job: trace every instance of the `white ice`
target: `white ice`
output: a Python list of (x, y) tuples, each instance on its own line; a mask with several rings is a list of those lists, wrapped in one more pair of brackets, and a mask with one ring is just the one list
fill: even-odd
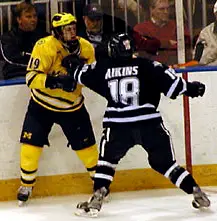
[[(110, 221), (203, 221), (217, 221), (217, 188), (204, 188), (209, 196), (212, 204), (209, 209), (200, 210), (194, 209), (191, 205), (192, 197), (191, 195), (187, 195), (178, 189), (154, 190), (148, 190), (116, 193), (112, 193), (110, 202), (103, 204), (103, 207), (97, 219), (97, 220)], [(28, 205), (24, 207), (18, 207), (16, 201), (4, 202), (0, 202), (0, 220), (9, 221), (84, 221), (94, 219), (92, 218), (85, 218), (74, 215), (76, 204), (81, 201), (86, 201), (91, 195), (71, 195), (73, 196), (57, 197), (48, 197), (35, 199), (31, 199)]]

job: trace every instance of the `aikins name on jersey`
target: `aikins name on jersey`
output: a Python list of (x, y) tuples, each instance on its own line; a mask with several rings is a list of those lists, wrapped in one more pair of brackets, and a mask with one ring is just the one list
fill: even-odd
[(138, 73), (138, 66), (127, 66), (129, 67), (125, 67), (109, 68), (107, 71), (105, 77), (105, 79), (110, 79), (116, 77), (129, 76), (133, 75), (137, 75)]

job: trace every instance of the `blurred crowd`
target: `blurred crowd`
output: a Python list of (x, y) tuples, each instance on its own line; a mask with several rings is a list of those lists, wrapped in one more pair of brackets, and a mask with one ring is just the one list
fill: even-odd
[[(194, 65), (216, 65), (217, 61), (216, 45), (217, 29), (217, 8), (216, 1), (212, 0), (207, 0), (207, 25), (203, 27), (201, 16), (201, 10), (202, 0), (196, 0), (192, 1), (192, 10), (194, 26), (194, 30), (189, 30), (189, 14), (187, 9), (188, 5), (184, 1), (184, 12), (183, 16), (184, 20), (185, 60), (185, 64), (179, 64), (177, 57), (177, 30), (176, 17), (175, 0), (145, 0), (141, 1), (131, 0), (95, 0), (89, 1), (85, 0), (75, 1), (63, 1), (61, 10), (71, 13), (76, 16), (77, 22), (77, 35), (83, 37), (92, 43), (99, 54), (103, 52), (103, 44), (113, 33), (128, 32), (132, 37), (136, 43), (138, 55), (150, 58), (175, 67), (180, 67)], [(2, 31), (0, 49), (1, 49), (0, 60), (0, 65), (1, 79), (7, 79), (24, 76), (27, 64), (34, 45), (39, 38), (49, 35), (52, 31), (48, 29), (50, 21), (46, 20), (46, 4), (36, 1), (21, 1), (21, 4), (11, 6), (12, 22), (11, 28), (8, 26), (9, 20), (4, 9), (2, 24), (0, 26)], [(89, 9), (85, 7), (89, 3), (93, 7)], [(30, 7), (23, 6), (22, 3), (30, 4)], [(3, 1), (0, 2), (16, 2), (14, 1)]]

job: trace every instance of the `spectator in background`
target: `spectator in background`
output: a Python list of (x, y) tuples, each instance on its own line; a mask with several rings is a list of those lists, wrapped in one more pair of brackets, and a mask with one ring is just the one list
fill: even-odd
[(33, 47), (37, 40), (48, 35), (45, 31), (40, 30), (37, 28), (38, 20), (36, 9), (34, 5), (30, 3), (26, 2), (22, 2), (16, 6), (15, 11), (15, 16), (17, 24), (16, 26), (13, 26), (12, 30), (6, 33), (1, 36), (1, 42), (0, 47), (3, 58), (4, 59), (3, 72), (4, 79), (16, 78), (18, 77), (25, 76), (26, 72), (26, 69)]
[[(112, 25), (112, 16), (105, 14), (99, 4), (89, 4), (84, 8), (83, 15), (83, 19), (85, 24), (85, 28), (78, 31), (78, 35), (85, 38), (93, 44), (95, 48), (96, 59), (98, 59), (104, 55), (107, 56), (107, 42), (110, 37), (114, 32), (116, 33), (125, 32), (126, 22), (116, 17), (114, 19), (115, 26), (115, 30), (113, 30)], [(141, 36), (138, 32), (133, 31), (133, 29), (129, 26), (127, 26), (129, 35), (134, 38), (135, 42), (136, 42), (137, 50), (143, 50), (151, 54), (156, 54), (160, 46), (160, 42), (157, 38), (145, 37)]]
[(207, 26), (203, 29), (201, 31), (197, 40), (196, 45), (194, 49), (194, 56), (193, 60), (197, 61), (199, 65), (217, 65), (217, 0), (213, 8), (213, 12), (215, 16), (216, 20)]
[(203, 65), (208, 65), (213, 66), (217, 65), (217, 1), (216, 1), (213, 8), (213, 12), (216, 19), (216, 20), (201, 30), (201, 31), (197, 39), (195, 47), (194, 46), (193, 58), (192, 60), (182, 64), (177, 64), (172, 66), (175, 68), (186, 67), (190, 66)]
[(169, 18), (172, 19), (176, 19), (175, 3), (175, 0), (169, 0)]
[[(161, 47), (159, 52), (158, 55), (153, 57), (153, 59), (169, 65), (177, 63), (177, 34), (176, 21), (169, 18), (170, 12), (169, 14), (170, 9), (169, 0), (150, 0), (149, 3), (150, 16), (150, 20), (146, 21), (142, 23), (138, 24), (134, 27), (134, 31), (138, 32), (143, 36), (147, 36), (154, 37), (159, 39), (161, 43)], [(190, 46), (190, 35), (188, 30), (186, 26), (185, 28), (185, 33), (184, 31), (185, 39), (185, 44), (186, 46)]]
[[(136, 17), (137, 15), (137, 8), (138, 10), (137, 2), (135, 0), (118, 0), (118, 4), (120, 8), (124, 9), (125, 7), (125, 1), (126, 1), (127, 8), (131, 11), (132, 11), (132, 12)], [(142, 12), (143, 11), (143, 7), (142, 9), (140, 5), (139, 8)]]
[[(110, 14), (111, 16), (112, 10), (112, 1), (113, 3), (113, 11), (115, 16), (121, 19), (126, 21), (125, 16), (125, 5), (126, 3), (127, 15), (127, 19), (128, 25), (132, 26), (131, 27), (135, 26), (136, 23), (138, 23), (138, 9), (139, 7), (140, 16), (141, 20), (147, 19), (148, 14), (147, 13), (144, 9), (146, 8), (142, 7), (143, 3), (141, 0), (138, 8), (137, 4), (137, 0), (116, 0), (110, 1), (112, 0), (106, 1), (105, 0), (100, 2), (100, 4), (105, 14)], [(99, 4), (99, 1), (97, 0), (89, 0), (88, 4), (89, 3), (94, 4)]]
[(123, 14), (125, 9), (125, 5), (126, 3), (127, 12), (127, 16), (128, 24), (133, 27), (138, 21), (138, 9), (139, 11), (141, 21), (148, 19), (148, 14), (144, 7), (142, 7), (141, 2), (140, 2), (139, 6), (136, 0), (117, 0), (118, 4), (118, 8), (122, 10)]

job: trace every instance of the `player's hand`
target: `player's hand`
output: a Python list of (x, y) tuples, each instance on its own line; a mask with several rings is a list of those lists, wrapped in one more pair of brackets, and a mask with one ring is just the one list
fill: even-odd
[(79, 66), (84, 64), (84, 60), (80, 58), (76, 55), (71, 54), (63, 58), (62, 62), (62, 66), (68, 70), (66, 71), (70, 74), (74, 73), (74, 72), (78, 67)]
[(169, 40), (170, 45), (173, 47), (177, 47), (177, 41), (173, 40)]
[(187, 90), (184, 94), (188, 96), (193, 98), (196, 97), (200, 96), (202, 97), (204, 95), (205, 91), (205, 85), (203, 83), (196, 81), (192, 81), (194, 82), (187, 82)]
[(68, 75), (58, 75), (56, 76), (48, 75), (46, 80), (45, 85), (46, 88), (55, 89), (61, 89), (67, 92), (72, 92), (76, 89), (77, 83), (72, 76)]

